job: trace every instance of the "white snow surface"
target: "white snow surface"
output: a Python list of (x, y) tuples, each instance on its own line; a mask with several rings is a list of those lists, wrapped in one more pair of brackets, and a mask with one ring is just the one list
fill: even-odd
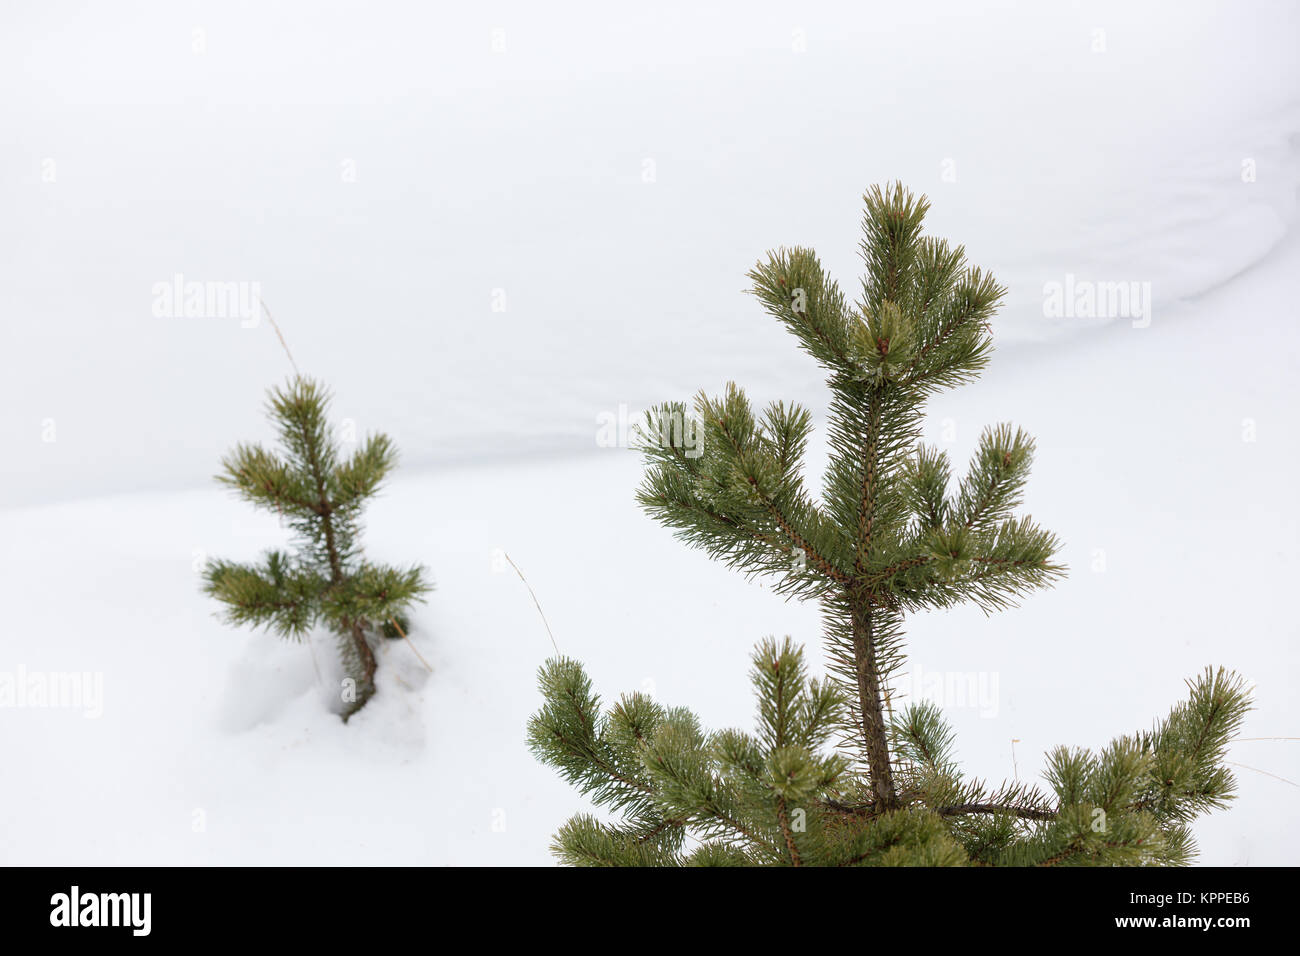
[[(746, 272), (768, 248), (812, 245), (852, 299), (857, 293), (860, 196), (869, 185), (898, 179), (933, 199), (929, 229), (960, 243), (1011, 290), (997, 327), (1001, 343), (1059, 338), (1103, 321), (1044, 317), (1043, 285), (1066, 280), (1151, 282), (1155, 318), (1255, 263), (1293, 227), (1300, 166), (1300, 9), (1290, 2), (1130, 4), (786, 2), (618, 5), (276, 4), (233, 2), (88, 6), (54, 3), (9, 10), (0, 48), (0, 269), (8, 346), (0, 351), (0, 439), (7, 450), (3, 500), (15, 504), (202, 483), (229, 442), (231, 414), (288, 370), (268, 322), (248, 328), (237, 318), (157, 318), (153, 287), (174, 281), (257, 283), (301, 367), (338, 388), (341, 415), (394, 436), (411, 466), (590, 448), (593, 416), (719, 386), (729, 377), (817, 401), (780, 331), (743, 294)], [(56, 423), (58, 442), (40, 442), (45, 421)]]
[[(529, 577), (562, 652), (583, 661), (606, 701), (634, 688), (697, 710), (709, 727), (751, 725), (748, 652), (763, 635), (793, 635), (821, 662), (819, 615), (681, 545), (634, 505), (642, 462), (626, 448), (596, 448), (597, 418), (738, 381), (756, 403), (791, 398), (825, 410), (820, 370), (743, 290), (745, 269), (768, 247), (810, 244), (853, 296), (860, 193), (894, 177), (932, 197), (931, 229), (959, 241), (1012, 290), (994, 331), (1000, 348), (983, 379), (933, 402), (927, 435), (964, 466), (984, 425), (1012, 420), (1039, 441), (1026, 509), (1065, 540), (1069, 579), (991, 618), (967, 607), (909, 621), (910, 673), (983, 682), (985, 701), (944, 698), (966, 771), (978, 777), (1036, 779), (1052, 746), (1100, 746), (1165, 714), (1206, 664), (1233, 667), (1257, 688), (1244, 738), (1298, 737), (1295, 475), (1300, 464), (1295, 204), (1300, 168), (1296, 7), (1195, 2), (1151, 5), (781, 4), (623, 8), (497, 4), (487, 11), (365, 4), (43, 5), (3, 14), (0, 101), (0, 291), (6, 340), (0, 352), (0, 577), (6, 593), (0, 672), (100, 674), (103, 711), (0, 706), (0, 746), (10, 771), (0, 802), (0, 864), (547, 864), (550, 834), (585, 802), (523, 746), (538, 665), (554, 650), (525, 586), (495, 555), (507, 551)], [(204, 555), (249, 558), (284, 541), (283, 528), (212, 486), (217, 459), (237, 440), (267, 438), (260, 394), (289, 370), (268, 322), (154, 316), (153, 287), (179, 273), (191, 280), (257, 282), (303, 369), (335, 387), (337, 417), (396, 439), (405, 464), (367, 516), (366, 549), (375, 560), (425, 563), (438, 588), (414, 615), (412, 638), (433, 672), (400, 640), (382, 645), (378, 696), (345, 727), (330, 710), (334, 647), (323, 632), (308, 647), (221, 625), (197, 584)], [(1233, 745), (1240, 799), (1194, 825), (1204, 864), (1300, 863), (1300, 836), (1290, 822), (1300, 759), (1295, 741), (1253, 738)], [(1045, 317), (1044, 285), (1066, 280), (1152, 283), (1151, 323)]]
[[(279, 524), (212, 489), (115, 497), (0, 511), (0, 576), (11, 588), (4, 661), (34, 672), (103, 672), (102, 716), (37, 708), (0, 710), (2, 744), (16, 783), (6, 789), (0, 861), (43, 864), (266, 863), (534, 864), (547, 862), (548, 835), (584, 802), (524, 749), (525, 720), (538, 704), (534, 670), (553, 649), (525, 586), (494, 552), (507, 551), (534, 587), (562, 652), (582, 660), (607, 701), (633, 688), (697, 709), (708, 726), (750, 726), (752, 701), (745, 673), (750, 647), (765, 634), (792, 635), (821, 660), (816, 608), (788, 602), (680, 544), (632, 502), (642, 466), (634, 452), (613, 447), (584, 456), (403, 472), (369, 513), (368, 554), (379, 560), (427, 562), (438, 588), (413, 619), (413, 638), (433, 673), (399, 640), (382, 645), (379, 694), (346, 727), (329, 710), (332, 648), (323, 634), (309, 648), (222, 627), (197, 589), (196, 560), (205, 553), (247, 557), (282, 540)], [(1245, 276), (1144, 330), (1115, 326), (1070, 345), (1002, 349), (982, 382), (951, 393), (935, 406), (930, 437), (965, 461), (983, 424), (1014, 417), (1040, 444), (1026, 508), (1065, 539), (1069, 578), (1015, 610), (986, 617), (971, 608), (917, 616), (909, 623), (910, 674), (975, 675), (991, 693), (982, 700), (944, 698), (967, 772), (986, 778), (1037, 778), (1045, 751), (1058, 744), (1101, 747), (1114, 735), (1147, 727), (1183, 695), (1182, 681), (1211, 663), (1239, 670), (1257, 689), (1243, 737), (1297, 736), (1296, 514), (1285, 479), (1299, 464), (1294, 369), (1300, 338), (1293, 316), (1278, 310), (1300, 264), (1300, 244), (1293, 240)], [(1295, 743), (1262, 739), (1233, 745), (1241, 795), (1233, 807), (1196, 824), (1205, 864), (1296, 864), (1300, 840), (1287, 818), (1300, 768)]]

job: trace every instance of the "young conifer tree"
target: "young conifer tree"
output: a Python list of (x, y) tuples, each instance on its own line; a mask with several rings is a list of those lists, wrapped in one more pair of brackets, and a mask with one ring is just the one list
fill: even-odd
[(896, 185), (865, 196), (862, 295), (851, 305), (809, 249), (778, 250), (750, 272), (754, 294), (828, 373), (831, 456), (820, 501), (807, 492), (800, 470), (813, 419), (806, 409), (775, 402), (758, 415), (734, 383), (719, 397), (662, 405), (647, 416), (647, 478), (637, 497), (646, 510), (687, 542), (750, 574), (769, 575), (778, 592), (822, 603), (830, 661), (828, 682), (807, 681), (801, 653), (789, 643), (759, 645), (752, 674), (759, 705), (759, 733), (705, 733), (692, 713), (632, 694), (604, 715), (579, 663), (558, 657), (540, 671), (545, 707), (529, 722), (530, 747), (596, 802), (624, 815), (620, 826), (576, 816), (555, 837), (558, 857), (574, 865), (1181, 864), (1195, 854), (1186, 823), (1203, 810), (1224, 806), (1235, 788), (1224, 755), (1250, 703), (1241, 679), (1211, 670), (1190, 684), (1191, 696), (1151, 731), (1117, 739), (1099, 753), (1059, 748), (1048, 756), (1049, 792), (1017, 783), (994, 788), (963, 778), (953, 755), (952, 732), (934, 705), (915, 702), (887, 720), (890, 679), (903, 661), (902, 622), (906, 613), (968, 601), (992, 612), (1063, 575), (1056, 537), (1016, 514), (1032, 456), (1032, 439), (1006, 424), (985, 430), (967, 475), (954, 484), (946, 453), (920, 444), (925, 399), (934, 392), (972, 380), (989, 360), (989, 321), (1005, 291), (990, 275), (967, 265), (963, 250), (921, 234), (928, 203)]
[(384, 434), (368, 435), (351, 456), (344, 458), (328, 424), (329, 393), (312, 379), (296, 376), (284, 387), (271, 389), (266, 408), (279, 433), (280, 455), (255, 444), (239, 444), (223, 460), (219, 480), (256, 507), (278, 513), (294, 532), (293, 548), (288, 551), (271, 550), (256, 565), (211, 559), (205, 567), (204, 590), (226, 606), (224, 615), (229, 624), (262, 626), (290, 639), (302, 639), (314, 627), (322, 623), (337, 635), (346, 677), (342, 692), (345, 720), (373, 695), (377, 662), (368, 638), (373, 632), (404, 619), (408, 607), (430, 589), (421, 566), (395, 568), (372, 564), (364, 558), (359, 544), (362, 509), (397, 463), (397, 450)]

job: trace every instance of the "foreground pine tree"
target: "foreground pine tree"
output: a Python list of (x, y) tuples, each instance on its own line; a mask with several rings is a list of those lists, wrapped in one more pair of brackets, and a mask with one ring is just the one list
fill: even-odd
[(280, 456), (257, 445), (241, 444), (223, 459), (223, 473), (217, 477), (250, 504), (280, 514), (295, 534), (292, 551), (270, 551), (259, 564), (249, 565), (211, 559), (204, 570), (205, 592), (226, 604), (225, 619), (233, 625), (263, 626), (287, 638), (300, 639), (319, 623), (336, 633), (346, 675), (342, 696), (345, 720), (373, 695), (376, 660), (368, 636), (404, 618), (404, 612), (430, 588), (422, 567), (392, 568), (368, 563), (358, 546), (363, 505), (376, 494), (397, 460), (397, 451), (385, 434), (371, 435), (344, 461), (327, 421), (329, 394), (313, 380), (297, 376), (285, 387), (270, 390), (267, 409), (279, 432)]
[(720, 398), (697, 397), (693, 416), (683, 404), (667, 403), (647, 415), (649, 471), (638, 501), (682, 539), (751, 574), (771, 575), (779, 592), (822, 602), (831, 669), (827, 684), (807, 681), (801, 654), (789, 644), (760, 644), (752, 669), (759, 710), (757, 734), (704, 731), (691, 711), (665, 708), (635, 693), (603, 715), (580, 664), (564, 658), (549, 660), (540, 673), (545, 706), (529, 723), (529, 746), (598, 804), (623, 814), (619, 826), (578, 815), (558, 833), (554, 849), (565, 863), (603, 865), (745, 864), (808, 865), (928, 865), (1183, 864), (1195, 853), (1186, 824), (1200, 812), (1225, 805), (1235, 788), (1223, 756), (1250, 704), (1242, 680), (1210, 671), (1190, 684), (1191, 696), (1151, 731), (1117, 739), (1100, 752), (1059, 749), (1048, 756), (1047, 791), (1018, 784), (993, 788), (962, 778), (952, 751), (952, 733), (935, 706), (915, 703), (887, 721), (890, 679), (902, 662), (902, 623), (905, 613), (970, 601), (991, 612), (1062, 575), (1057, 540), (1026, 517), (1015, 517), (1034, 448), (1028, 436), (1006, 425), (986, 430), (967, 475), (954, 485), (946, 454), (920, 444), (924, 401), (931, 393), (974, 379), (991, 353), (988, 322), (1005, 292), (991, 276), (966, 264), (963, 250), (920, 234), (928, 203), (897, 186), (868, 193), (861, 250), (866, 266), (861, 298), (851, 306), (809, 249), (781, 250), (751, 272), (754, 293), (829, 373), (831, 457), (820, 502), (806, 492), (800, 470), (812, 417), (802, 408), (775, 403), (758, 416), (734, 384)]

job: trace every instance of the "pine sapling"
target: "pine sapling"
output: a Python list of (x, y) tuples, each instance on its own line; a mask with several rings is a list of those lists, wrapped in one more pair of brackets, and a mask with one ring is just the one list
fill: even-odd
[[(828, 373), (830, 459), (819, 500), (807, 490), (801, 473), (813, 416), (804, 408), (777, 402), (758, 415), (734, 383), (720, 396), (662, 405), (646, 415), (647, 477), (637, 497), (644, 508), (684, 541), (749, 574), (767, 575), (778, 592), (821, 603), (831, 668), (827, 685), (805, 682), (799, 651), (764, 643), (754, 657), (760, 733), (704, 733), (693, 714), (632, 695), (603, 715), (580, 665), (563, 657), (548, 662), (540, 674), (545, 706), (529, 723), (530, 746), (599, 804), (624, 814), (620, 825), (577, 816), (556, 837), (555, 852), (570, 863), (645, 864), (1179, 864), (1195, 853), (1186, 822), (1230, 799), (1235, 783), (1223, 759), (1250, 703), (1241, 679), (1211, 670), (1190, 684), (1191, 696), (1150, 732), (1117, 739), (1099, 753), (1059, 748), (1048, 757), (1049, 793), (1019, 783), (991, 788), (963, 779), (952, 752), (953, 733), (934, 705), (914, 702), (892, 718), (890, 681), (903, 662), (902, 622), (908, 613), (971, 602), (991, 613), (1064, 575), (1056, 537), (1017, 513), (1035, 447), (1027, 434), (1006, 424), (986, 429), (966, 475), (955, 483), (946, 453), (920, 443), (925, 401), (934, 393), (972, 380), (987, 363), (991, 348), (990, 320), (1005, 292), (990, 274), (967, 264), (963, 249), (921, 234), (928, 203), (896, 185), (867, 193), (861, 250), (866, 269), (860, 297), (851, 304), (808, 248), (781, 249), (752, 270), (753, 293)], [(832, 731), (837, 739), (833, 757), (821, 753)]]
[(254, 565), (210, 559), (204, 573), (204, 591), (224, 604), (228, 624), (261, 626), (289, 639), (302, 639), (319, 623), (336, 633), (346, 676), (342, 690), (344, 720), (361, 708), (374, 693), (377, 662), (369, 638), (385, 628), (405, 630), (406, 612), (431, 589), (421, 566), (394, 568), (371, 563), (363, 556), (360, 541), (362, 507), (377, 493), (397, 462), (397, 451), (384, 434), (368, 435), (351, 456), (344, 458), (330, 431), (327, 415), (331, 396), (312, 379), (298, 376), (270, 391), (266, 410), (279, 431), (279, 454), (255, 444), (239, 444), (223, 460), (219, 480), (256, 507), (278, 513), (293, 532), (293, 546), (289, 551), (272, 550)]

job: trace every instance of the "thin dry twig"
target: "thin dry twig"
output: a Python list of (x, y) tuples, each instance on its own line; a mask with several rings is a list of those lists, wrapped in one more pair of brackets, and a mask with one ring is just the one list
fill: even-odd
[(516, 572), (528, 590), (542, 619), (556, 653), (559, 654), (559, 649), (547, 620), (535, 593), (519, 568), (506, 552), (502, 552), (506, 560)]
[(1294, 787), (1300, 788), (1300, 784), (1275, 774), (1246, 765), (1229, 761), (1226, 761), (1229, 765), (1253, 771), (1288, 784)]
[(265, 303), (259, 296), (258, 301), (271, 324), (294, 370), (295, 374), (301, 375), (284, 337), (279, 327)]
[(423, 657), (393, 616), (388, 620), (406, 642), (413, 652), (430, 673), (433, 673), (433, 668)]

